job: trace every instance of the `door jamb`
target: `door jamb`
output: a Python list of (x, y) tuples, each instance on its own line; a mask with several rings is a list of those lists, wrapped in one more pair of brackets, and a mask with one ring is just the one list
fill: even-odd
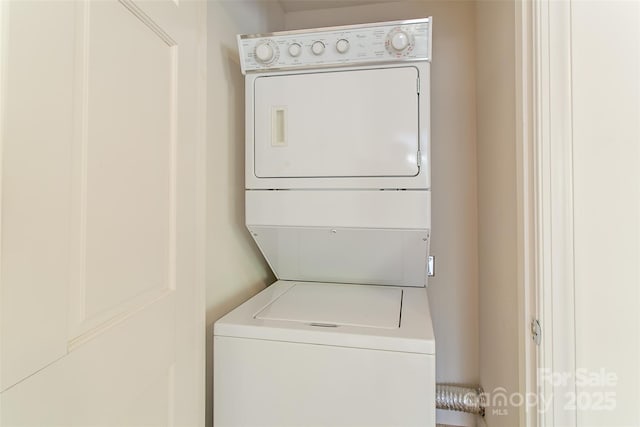
[(536, 162), (536, 117), (535, 113), (536, 99), (534, 90), (536, 82), (536, 59), (534, 47), (535, 22), (534, 17), (535, 2), (515, 2), (515, 84), (516, 129), (517, 225), (517, 256), (519, 345), (518, 352), (519, 364), (519, 389), (524, 396), (519, 409), (519, 425), (530, 427), (538, 426), (538, 411), (528, 403), (531, 396), (537, 396), (538, 348), (532, 339), (530, 326), (532, 321), (538, 317), (538, 289), (537, 252), (538, 244), (536, 208), (537, 204), (536, 181), (537, 177)]
[[(525, 162), (523, 170), (525, 195), (527, 188), (531, 191), (530, 198), (525, 198), (524, 225), (530, 227), (531, 240), (523, 242), (525, 254), (525, 266), (528, 261), (531, 269), (524, 271), (524, 297), (522, 301), (532, 318), (537, 318), (542, 326), (542, 338), (540, 346), (532, 346), (530, 337), (521, 341), (525, 344), (524, 383), (527, 391), (537, 395), (537, 407), (525, 413), (522, 425), (548, 427), (557, 425), (576, 426), (576, 411), (565, 408), (565, 395), (576, 392), (575, 375), (575, 292), (574, 269), (573, 180), (571, 53), (571, 1), (533, 0), (520, 5), (523, 10), (529, 8), (528, 21), (531, 25), (531, 66), (523, 68), (531, 71), (531, 98), (520, 103), (525, 108), (530, 105), (531, 130), (523, 144)], [(552, 380), (561, 375), (565, 380), (559, 384)], [(536, 352), (535, 361), (528, 357)]]

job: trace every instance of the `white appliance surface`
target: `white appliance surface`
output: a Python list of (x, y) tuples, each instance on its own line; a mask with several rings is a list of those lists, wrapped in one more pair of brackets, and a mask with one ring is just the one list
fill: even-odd
[[(369, 301), (374, 301), (385, 310), (383, 314), (373, 314), (369, 320), (363, 320), (360, 314), (347, 314), (348, 307), (336, 308), (340, 296), (349, 295), (348, 300), (357, 305), (354, 301), (355, 295), (349, 287), (345, 292), (345, 284), (325, 283), (324, 284), (290, 281), (278, 281), (273, 284), (216, 322), (214, 326), (214, 335), (218, 336), (326, 345), (435, 355), (435, 343), (426, 288), (387, 288), (392, 292), (376, 294), (377, 289), (385, 287), (366, 285), (354, 285), (363, 288), (376, 288), (370, 293), (364, 290), (361, 294)], [(329, 327), (314, 324), (315, 318), (296, 310), (291, 304), (295, 302), (296, 294), (306, 299), (314, 294), (321, 295), (323, 302), (333, 305), (334, 309), (321, 307), (312, 309), (324, 319), (330, 319), (337, 326)], [(264, 310), (293, 287), (300, 288), (311, 285), (315, 288), (310, 292), (292, 293), (293, 298), (284, 300), (284, 305), (276, 309), (276, 315), (272, 319)], [(380, 327), (371, 325), (390, 325), (394, 303), (385, 299), (397, 296), (398, 291), (402, 295), (399, 324), (394, 328)], [(307, 308), (314, 304), (308, 299), (305, 303)], [(363, 325), (346, 324), (358, 321)], [(319, 292), (317, 286), (326, 287)], [(284, 314), (285, 319), (277, 319)]]
[(267, 71), (246, 75), (245, 168), (245, 189), (348, 189), (408, 189), (429, 191), (430, 185), (430, 63), (424, 61), (408, 64), (381, 64), (371, 69), (352, 68), (335, 68), (319, 70)]
[(348, 71), (320, 72), (301, 74), (257, 77), (254, 83), (254, 123), (255, 175), (259, 178), (331, 177), (412, 177), (419, 173), (420, 153), (420, 130), (417, 85), (418, 68), (409, 65), (404, 67)]
[(308, 227), (321, 227), (325, 226), (353, 228), (409, 229), (418, 229), (427, 230), (431, 228), (431, 191), (370, 191), (364, 190), (336, 191), (307, 190), (285, 191), (253, 190), (245, 192), (245, 201), (246, 223), (248, 227), (257, 226)]
[(374, 284), (396, 286), (425, 286), (427, 258), (429, 253), (430, 191), (370, 191), (362, 190), (340, 191), (301, 190), (291, 191), (273, 191), (254, 190), (246, 192), (246, 224), (277, 278), (284, 280)]
[(430, 234), (430, 95), (431, 18), (237, 37), (246, 91), (245, 151), (246, 225), (279, 279), (214, 324), (214, 422), (217, 427), (284, 426), (435, 426), (435, 342), (426, 287), (426, 268)]
[[(435, 345), (427, 296), (425, 288), (388, 288), (377, 286), (277, 281), (214, 324), (214, 414), (216, 427), (270, 426), (347, 427), (359, 426), (378, 427), (399, 426), (435, 426)], [(334, 322), (335, 327), (314, 325), (315, 319)], [(375, 325), (391, 326), (392, 322), (397, 327), (371, 327)], [(295, 304), (301, 304), (305, 310), (298, 309)], [(401, 294), (401, 308), (397, 300)], [(361, 313), (349, 313), (350, 309)]]
[(313, 227), (249, 226), (252, 235), (277, 277), (283, 280), (298, 280), (312, 282), (325, 282), (370, 284), (394, 286), (411, 286), (424, 287), (426, 283), (426, 269), (429, 246), (429, 230), (329, 227)]
[(220, 427), (435, 427), (435, 356), (427, 354), (307, 344), (302, 343), (214, 336), (214, 426)]
[(430, 187), (430, 100), (431, 18), (413, 20), (238, 36), (238, 44), (246, 91), (246, 113), (245, 184), (247, 189), (305, 189), (378, 190), (407, 189), (428, 191)]
[[(373, 66), (386, 61), (400, 62), (404, 60), (419, 61), (430, 61), (432, 48), (431, 37), (431, 18), (405, 21), (365, 24), (308, 30), (297, 30), (264, 34), (238, 35), (238, 47), (242, 73), (247, 74), (269, 70), (292, 70), (310, 67), (319, 68), (352, 64)], [(401, 41), (402, 46), (397, 46), (397, 41)]]
[(311, 325), (324, 327), (355, 326), (361, 327), (394, 329), (399, 327), (402, 301), (402, 289), (380, 286), (342, 285), (326, 285), (315, 283), (295, 284), (256, 315), (256, 319), (265, 320), (277, 320), (306, 323)]

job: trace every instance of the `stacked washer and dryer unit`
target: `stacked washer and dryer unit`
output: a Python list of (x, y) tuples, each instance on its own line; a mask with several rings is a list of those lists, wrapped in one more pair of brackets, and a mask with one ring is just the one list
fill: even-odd
[(426, 289), (431, 218), (430, 199), (430, 100), (431, 18), (417, 20), (238, 36), (242, 72), (246, 75), (246, 226), (279, 280), (220, 320), (214, 326), (214, 410), (216, 426), (435, 426), (435, 344)]

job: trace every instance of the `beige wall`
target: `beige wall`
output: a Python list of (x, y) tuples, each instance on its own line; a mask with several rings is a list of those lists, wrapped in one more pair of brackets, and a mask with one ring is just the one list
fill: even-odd
[[(437, 343), (437, 381), (475, 384), (479, 383), (478, 360), (478, 296), (476, 162), (474, 3), (469, 1), (427, 1), (423, 0), (287, 13), (285, 19), (287, 29), (303, 28), (415, 18), (433, 16), (432, 112), (432, 152), (433, 214), (432, 251), (437, 258), (436, 277), (430, 280), (429, 295)], [(462, 413), (439, 413), (440, 422), (473, 425), (473, 418)]]
[[(519, 368), (518, 363), (518, 283), (516, 140), (516, 125), (515, 2), (486, 0), (476, 2), (476, 59), (478, 174), (479, 285), (481, 290), (479, 299), (480, 341), (480, 372), (481, 384), (489, 394), (501, 386), (509, 393), (518, 391)], [(500, 408), (508, 410), (506, 414), (494, 413), (490, 407), (487, 412), (486, 421), (490, 427), (513, 427), (519, 424), (518, 408)]]
[[(617, 376), (617, 381), (606, 388), (578, 384), (579, 400), (577, 426), (640, 426), (640, 317), (638, 309), (640, 305), (640, 3), (625, 1), (574, 1), (571, 12), (572, 83), (573, 149), (575, 312), (576, 341), (575, 356), (576, 367), (595, 375), (603, 371)], [(603, 393), (616, 393), (614, 410), (598, 410), (596, 405)], [(584, 396), (588, 397), (592, 405), (586, 405)]]
[(273, 281), (271, 272), (244, 227), (244, 78), (240, 70), (235, 36), (239, 33), (252, 33), (277, 30), (283, 27), (283, 12), (277, 2), (265, 2), (234, 0), (210, 0), (208, 4), (207, 18), (208, 44), (208, 65), (207, 194), (207, 207), (206, 211), (207, 233), (206, 301), (207, 321), (207, 425), (212, 425), (212, 324), (219, 318)]

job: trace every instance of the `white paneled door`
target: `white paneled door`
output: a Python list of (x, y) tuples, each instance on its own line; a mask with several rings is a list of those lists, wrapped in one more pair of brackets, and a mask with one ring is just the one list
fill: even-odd
[(95, 426), (202, 425), (204, 414), (203, 202), (204, 180), (204, 71), (204, 2), (170, 0), (146, 1), (0, 1), (0, 299), (0, 426)]

